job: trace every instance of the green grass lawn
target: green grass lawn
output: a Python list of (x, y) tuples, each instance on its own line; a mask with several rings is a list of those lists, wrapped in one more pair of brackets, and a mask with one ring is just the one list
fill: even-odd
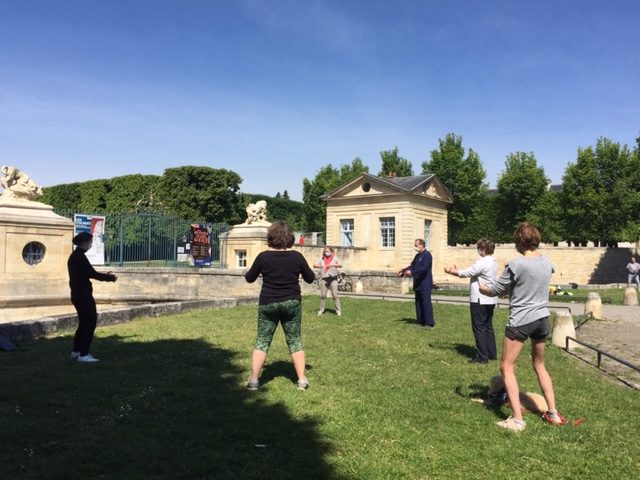
[[(508, 415), (507, 409), (494, 411), (470, 400), (469, 396), (481, 392), (498, 369), (496, 361), (484, 366), (467, 364), (473, 343), (467, 306), (435, 305), (436, 330), (424, 331), (413, 323), (413, 303), (343, 298), (343, 316), (316, 316), (318, 297), (304, 299), (303, 332), (311, 389), (296, 391), (293, 372), (280, 330), (276, 336), (262, 378), (262, 390), (250, 393), (244, 389), (255, 332), (256, 306), (201, 311), (160, 318), (151, 318), (98, 329), (92, 352), (104, 361), (90, 366), (68, 360), (72, 332), (23, 345), (26, 350), (0, 354), (0, 478), (15, 479), (431, 479), (632, 479), (640, 473), (639, 392), (612, 384), (597, 371), (554, 347), (548, 347), (547, 365), (553, 377), (560, 411), (569, 419), (584, 418), (579, 427), (554, 427), (527, 413), (527, 429), (520, 434), (499, 429), (494, 423)], [(526, 354), (521, 355), (519, 374), (521, 390), (539, 391)], [(495, 324), (501, 338), (507, 310), (497, 310)]]
[[(562, 293), (567, 292), (572, 295), (557, 294), (559, 295), (549, 295), (549, 300), (553, 302), (566, 302), (585, 303), (589, 292), (595, 292), (599, 294), (603, 304), (623, 305), (625, 288), (595, 288), (581, 287), (577, 289), (565, 289)], [(462, 289), (451, 289), (441, 288), (443, 289), (433, 290), (433, 295), (440, 295), (468, 297), (468, 288)]]

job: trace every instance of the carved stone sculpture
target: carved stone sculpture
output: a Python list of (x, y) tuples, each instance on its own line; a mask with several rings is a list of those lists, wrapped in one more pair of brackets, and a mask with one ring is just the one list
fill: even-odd
[(42, 196), (42, 189), (25, 173), (15, 167), (7, 166), (3, 166), (1, 171), (2, 175), (0, 182), (4, 190), (0, 198), (8, 200), (19, 200), (30, 201)]
[(260, 200), (255, 203), (251, 203), (246, 207), (247, 217), (245, 224), (268, 224), (266, 213), (267, 202), (264, 200)]

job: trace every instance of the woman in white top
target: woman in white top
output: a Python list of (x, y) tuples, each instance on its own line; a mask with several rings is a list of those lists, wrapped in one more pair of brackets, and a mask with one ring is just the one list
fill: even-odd
[(460, 270), (454, 265), (445, 268), (446, 273), (463, 278), (470, 278), (470, 303), (471, 323), (476, 345), (476, 355), (468, 361), (472, 363), (486, 363), (497, 358), (495, 337), (492, 324), (493, 314), (497, 301), (496, 297), (492, 297), (481, 294), (479, 290), (479, 281), (491, 286), (495, 283), (497, 274), (497, 264), (495, 259), (492, 255), (495, 249), (495, 245), (490, 239), (482, 238), (477, 243), (477, 250), (480, 258), (468, 268)]

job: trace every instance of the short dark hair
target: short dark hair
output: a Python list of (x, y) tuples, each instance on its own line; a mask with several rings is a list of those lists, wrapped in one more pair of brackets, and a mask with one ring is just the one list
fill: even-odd
[(417, 242), (421, 245), (424, 246), (426, 246), (425, 240), (421, 239), (422, 238), (419, 238), (415, 239), (414, 243)]
[(268, 228), (267, 235), (267, 243), (270, 248), (280, 249), (289, 248), (294, 245), (295, 237), (290, 227), (285, 221), (276, 221)]
[(534, 250), (538, 248), (541, 240), (539, 231), (534, 225), (528, 222), (521, 222), (514, 231), (513, 238), (517, 248), (519, 246), (524, 250)]
[(478, 240), (477, 245), (476, 245), (478, 249), (482, 249), (485, 253), (486, 254), (491, 255), (494, 253), (495, 249), (495, 245), (493, 241), (491, 239), (487, 238), (480, 238), (482, 239)]
[(93, 239), (93, 235), (87, 232), (81, 232), (74, 237), (73, 236), (72, 243), (77, 246)]

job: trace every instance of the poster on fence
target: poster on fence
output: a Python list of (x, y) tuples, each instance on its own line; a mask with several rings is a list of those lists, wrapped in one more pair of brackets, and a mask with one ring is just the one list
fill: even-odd
[(79, 214), (74, 214), (74, 236), (82, 232), (86, 232), (93, 235), (93, 241), (91, 249), (86, 252), (86, 256), (92, 265), (104, 265), (105, 261), (104, 260), (104, 234), (106, 217), (102, 216)]
[(191, 226), (191, 262), (194, 267), (203, 267), (211, 265), (211, 233), (209, 228), (205, 225), (193, 224)]

